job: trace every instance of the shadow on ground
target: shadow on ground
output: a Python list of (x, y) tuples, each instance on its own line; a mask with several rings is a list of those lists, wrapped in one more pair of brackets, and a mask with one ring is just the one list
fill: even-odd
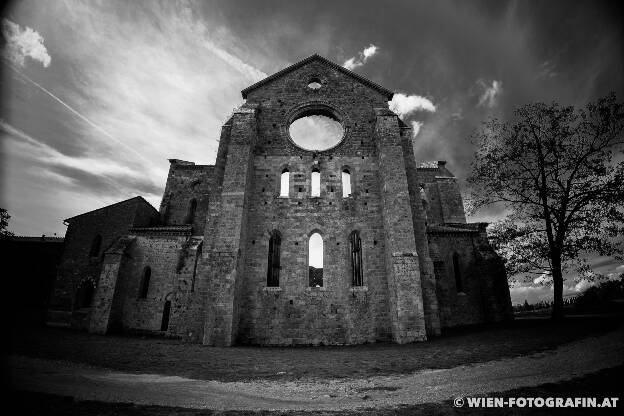
[(548, 320), (519, 320), (506, 326), (490, 326), (449, 330), (441, 337), (426, 342), (403, 345), (385, 343), (339, 347), (299, 347), (295, 348), (249, 347), (218, 348), (186, 343), (171, 339), (124, 336), (101, 336), (64, 329), (41, 328), (15, 333), (10, 354), (30, 357), (75, 362), (122, 371), (171, 375), (201, 380), (238, 381), (257, 379), (292, 380), (304, 378), (363, 378), (372, 376), (410, 373), (425, 369), (439, 369), (524, 355), (555, 348), (559, 345), (590, 336), (596, 336), (618, 327), (622, 321), (622, 316), (569, 318), (559, 324)]

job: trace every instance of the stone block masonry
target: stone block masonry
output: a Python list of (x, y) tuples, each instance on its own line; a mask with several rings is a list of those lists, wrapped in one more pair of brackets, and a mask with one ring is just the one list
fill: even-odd
[[(444, 162), (422, 163), (415, 154), (411, 130), (387, 106), (394, 93), (315, 54), (241, 91), (245, 101), (222, 126), (215, 165), (199, 165), (173, 158), (159, 212), (140, 204), (140, 216), (112, 206), (71, 219), (63, 278), (56, 287), (60, 298), (72, 306), (80, 293), (75, 282), (94, 275), (95, 293), (91, 303), (81, 300), (76, 322), (87, 322), (91, 332), (146, 331), (216, 346), (239, 344), (272, 345), (338, 345), (382, 341), (406, 342), (423, 341), (452, 326), (510, 319), (509, 293), (502, 263), (488, 243), (483, 224), (467, 224), (457, 181)], [(329, 117), (342, 126), (343, 134), (335, 144), (311, 151), (296, 143), (290, 135), (290, 125), (301, 117)], [(309, 262), (312, 234), (321, 236), (322, 267)], [(85, 256), (85, 248), (99, 232), (106, 247), (101, 257)], [(312, 172), (320, 176), (320, 191), (313, 194)], [(282, 173), (286, 171), (288, 179), (282, 190)], [(350, 194), (343, 194), (346, 184), (349, 179)]]

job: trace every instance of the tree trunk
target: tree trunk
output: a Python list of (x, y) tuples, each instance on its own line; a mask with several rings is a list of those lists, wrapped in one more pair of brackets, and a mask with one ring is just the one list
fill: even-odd
[(552, 263), (553, 293), (553, 299), (552, 320), (560, 320), (564, 318), (563, 301), (563, 278), (560, 258), (553, 258)]

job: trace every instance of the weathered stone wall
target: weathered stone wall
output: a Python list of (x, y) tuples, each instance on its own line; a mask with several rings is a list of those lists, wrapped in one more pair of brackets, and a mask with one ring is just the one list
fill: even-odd
[[(442, 327), (449, 327), (487, 322), (496, 322), (511, 319), (511, 313), (508, 288), (504, 268), (500, 259), (483, 239), (484, 235), (480, 234), (477, 230), (459, 229), (454, 230), (450, 227), (432, 227), (429, 233), (430, 249), (431, 256), (434, 263), (441, 323)], [(459, 272), (463, 290), (459, 291), (456, 284), (456, 273), (453, 261), (453, 256), (456, 252), (459, 256)]]
[[(169, 230), (165, 228), (159, 231), (136, 231), (132, 236), (136, 240), (127, 252), (128, 258), (127, 263), (117, 283), (119, 300), (122, 309), (120, 315), (120, 325), (122, 329), (128, 329), (150, 331), (160, 331), (164, 305), (167, 300), (172, 301), (172, 309), (176, 309), (173, 303), (174, 295), (179, 283), (178, 265), (189, 236), (182, 232)], [(151, 275), (146, 299), (140, 297), (141, 283), (146, 265), (151, 268)]]
[[(246, 256), (239, 309), (240, 313), (237, 335), (238, 342), (281, 345), (358, 343), (391, 338), (391, 332), (385, 262), (385, 236), (383, 231), (377, 151), (373, 137), (375, 122), (374, 107), (387, 106), (387, 98), (380, 93), (321, 63), (313, 62), (249, 93), (247, 99), (249, 104), (257, 105), (257, 142), (254, 152), (250, 194), (247, 235), (241, 246)], [(310, 105), (331, 108), (338, 116), (346, 131), (344, 140), (332, 150), (315, 152), (303, 150), (292, 143), (288, 131), (290, 121)], [(308, 241), (312, 232), (319, 232), (323, 239), (324, 249), (323, 288), (309, 288)], [(280, 283), (278, 288), (266, 287), (269, 236), (274, 229), (282, 233)], [(348, 235), (358, 229), (362, 240), (364, 287), (352, 287)], [(289, 198), (279, 198), (280, 176), (284, 166), (290, 170)], [(352, 195), (346, 199), (342, 197), (341, 171), (346, 167), (351, 171)], [(311, 197), (311, 173), (313, 167), (319, 168), (321, 178), (321, 192), (319, 197)], [(323, 86), (317, 90), (306, 88), (311, 78), (319, 79)]]
[(421, 281), (427, 334), (431, 336), (440, 335), (441, 329), (436, 288), (436, 283), (432, 261), (429, 252), (429, 246), (426, 232), (427, 218), (425, 211), (425, 205), (422, 198), (421, 185), (414, 152), (412, 128), (402, 127), (401, 134), (405, 167), (407, 176), (411, 210), (415, 241), (418, 254), (421, 277)]
[[(54, 310), (74, 310), (74, 326), (85, 327), (88, 323), (88, 310), (78, 310), (74, 305), (76, 301), (76, 294), (80, 285), (87, 281), (92, 281), (96, 286), (98, 281), (104, 252), (121, 236), (127, 233), (131, 227), (150, 225), (158, 216), (158, 212), (142, 198), (137, 197), (68, 219), (68, 227), (65, 239), (65, 247), (60, 265), (53, 298), (50, 308)], [(95, 257), (90, 256), (91, 247), (97, 234), (102, 237), (99, 253)]]
[[(196, 165), (192, 162), (188, 162), (170, 158), (170, 168), (160, 210), (162, 225), (179, 225), (188, 224), (192, 225), (193, 234), (200, 235), (204, 232), (206, 215), (210, 197), (214, 194), (213, 190), (214, 184), (214, 165)], [(194, 216), (190, 213), (192, 200), (196, 201)]]
[[(57, 287), (58, 297), (70, 306), (78, 282), (88, 275), (99, 281), (94, 306), (75, 318), (100, 334), (117, 329), (160, 332), (165, 302), (172, 302), (167, 335), (205, 344), (226, 346), (235, 343), (272, 345), (327, 344), (352, 344), (382, 340), (410, 342), (439, 334), (442, 327), (506, 319), (512, 313), (502, 262), (489, 247), (483, 226), (467, 224), (457, 181), (443, 163), (417, 167), (410, 130), (388, 107), (389, 91), (321, 59), (309, 59), (294, 69), (286, 70), (242, 92), (247, 100), (223, 126), (214, 167), (172, 159), (160, 212), (127, 201), (71, 219), (67, 235), (65, 277)], [(345, 131), (342, 142), (325, 151), (307, 151), (295, 145), (289, 136), (289, 124), (301, 115), (328, 114), (339, 120)], [(323, 242), (323, 287), (309, 287), (309, 237), (315, 232), (322, 234)], [(269, 238), (275, 229), (281, 233), (279, 287), (267, 287)], [(361, 239), (363, 286), (353, 286), (349, 235), (357, 230)], [(89, 260), (88, 251), (97, 232), (103, 234), (102, 250), (108, 249), (101, 269), (101, 257)], [(452, 259), (453, 252), (459, 254), (464, 292), (457, 294)], [(290, 170), (289, 197), (280, 197), (280, 177), (285, 166)], [(311, 175), (313, 168), (321, 173), (321, 196), (311, 197)], [(351, 175), (351, 196), (343, 197), (341, 172), (347, 167)], [(152, 268), (147, 298), (139, 297), (145, 266)], [(189, 204), (194, 198), (197, 202), (194, 218), (189, 222)], [(311, 81), (321, 83), (318, 89), (307, 88)]]
[(424, 187), (425, 201), (427, 220), (427, 224), (458, 223), (466, 223), (465, 212), (459, 186), (455, 177), (446, 167), (446, 162), (440, 160), (436, 165), (432, 166), (429, 162), (426, 167), (421, 166), (417, 168), (419, 185)]
[[(245, 246), (248, 253), (241, 307), (245, 313), (241, 315), (238, 340), (244, 343), (285, 344), (332, 344), (369, 342), (379, 339), (388, 339), (390, 334), (384, 260), (384, 238), (378, 189), (375, 179), (378, 175), (378, 166), (368, 158), (312, 156), (301, 157), (255, 156), (254, 161), (254, 187), (249, 215), (249, 230)], [(309, 288), (308, 251), (309, 236), (316, 230), (322, 235), (324, 246), (323, 288)], [(268, 242), (273, 229), (281, 233), (281, 264), (279, 288), (267, 288)], [(359, 231), (362, 244), (364, 287), (352, 287), (350, 257), (349, 234), (355, 230)], [(280, 168), (287, 163), (291, 173), (291, 198), (279, 198)], [(319, 166), (322, 188), (320, 197), (310, 197), (311, 166)], [(345, 165), (350, 167), (353, 195), (347, 198), (342, 198), (341, 169)], [(293, 192), (303, 187), (306, 192)]]

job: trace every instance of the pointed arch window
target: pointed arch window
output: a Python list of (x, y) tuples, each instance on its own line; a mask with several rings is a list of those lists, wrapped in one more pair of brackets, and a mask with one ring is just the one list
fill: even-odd
[(311, 179), (311, 197), (320, 197), (320, 170), (316, 167), (315, 166), (312, 170)]
[(163, 331), (167, 331), (169, 326), (169, 322), (171, 309), (171, 301), (167, 300), (164, 305), (163, 309), (163, 313), (161, 322), (161, 326), (160, 330)]
[(148, 266), (146, 266), (143, 271), (140, 288), (139, 294), (139, 298), (143, 299), (147, 298), (150, 283), (151, 275), (151, 268)]
[(197, 200), (194, 198), (190, 200), (188, 209), (187, 214), (185, 220), (185, 224), (193, 224), (197, 207)]
[(342, 194), (343, 198), (345, 198), (349, 197), (352, 193), (351, 179), (351, 175), (349, 170), (348, 168), (344, 168), (342, 172)]
[(99, 234), (94, 237), (90, 250), (90, 257), (98, 257), (100, 253), (102, 241), (102, 237)]
[(284, 168), (281, 174), (280, 191), (280, 197), (289, 197), (289, 176), (290, 178), (289, 170), (288, 168)]
[(78, 290), (76, 298), (77, 300), (76, 304), (78, 308), (90, 308), (92, 303), (95, 291), (94, 282), (90, 279), (82, 281)]
[(281, 236), (278, 230), (274, 230), (271, 235), (269, 242), (268, 260), (267, 269), (267, 287), (279, 287), (280, 258), (281, 242)]
[(462, 282), (461, 269), (461, 260), (459, 254), (455, 252), (453, 255), (453, 267), (456, 286), (457, 293), (464, 292), (463, 281)]
[(323, 287), (323, 240), (321, 235), (317, 232), (314, 232), (309, 239), (309, 287)]
[(362, 252), (361, 239), (358, 231), (353, 231), (350, 235), (350, 249), (351, 259), (352, 281), (352, 286), (363, 286), (362, 260)]

